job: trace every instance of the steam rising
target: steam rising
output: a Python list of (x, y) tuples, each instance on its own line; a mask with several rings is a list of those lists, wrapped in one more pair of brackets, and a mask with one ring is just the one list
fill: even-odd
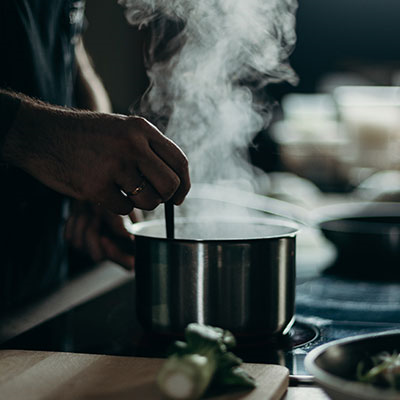
[(191, 167), (192, 182), (214, 182), (224, 180), (251, 180), (253, 169), (247, 161), (247, 149), (254, 136), (270, 121), (270, 107), (263, 97), (261, 103), (255, 98), (268, 83), (285, 80), (295, 84), (296, 76), (286, 61), (295, 43), (296, 38), (294, 29), (297, 0), (118, 0), (126, 9), (126, 17), (131, 24), (139, 26), (148, 25), (153, 33), (150, 45), (149, 72), (151, 87), (142, 103), (141, 112), (165, 131), (166, 135), (180, 145), (188, 156)]

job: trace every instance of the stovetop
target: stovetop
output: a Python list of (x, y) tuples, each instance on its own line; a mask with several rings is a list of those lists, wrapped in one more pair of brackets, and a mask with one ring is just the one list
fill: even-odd
[[(371, 333), (400, 328), (400, 283), (368, 282), (353, 281), (325, 274), (297, 285), (296, 304), (296, 321), (288, 335), (279, 337), (259, 338), (249, 343), (240, 342), (234, 352), (247, 362), (273, 363), (288, 366), (293, 380), (307, 380), (311, 378), (304, 367), (304, 359), (308, 352), (319, 345), (333, 340), (365, 333)], [(173, 338), (156, 336), (146, 333), (136, 318), (135, 309), (135, 281), (130, 281), (86, 303), (76, 307), (0, 345), (4, 348), (61, 351), (116, 355), (158, 357), (164, 357)]]

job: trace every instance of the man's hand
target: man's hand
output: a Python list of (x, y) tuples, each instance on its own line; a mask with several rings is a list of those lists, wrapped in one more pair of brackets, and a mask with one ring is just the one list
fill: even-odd
[[(126, 269), (133, 270), (134, 265), (133, 244), (133, 236), (125, 229), (122, 217), (114, 214), (101, 207), (88, 202), (74, 201), (71, 206), (71, 214), (66, 224), (65, 233), (65, 238), (73, 247), (89, 256), (93, 261), (97, 263), (107, 259), (117, 263)], [(132, 212), (131, 219), (136, 219)]]
[(162, 202), (172, 199), (175, 204), (181, 204), (190, 188), (190, 182), (187, 159), (181, 150), (155, 127), (143, 118), (72, 110), (51, 106), (28, 99), (23, 99), (14, 125), (5, 137), (2, 154), (3, 160), (23, 169), (40, 181), (53, 189), (76, 199), (88, 201), (98, 204), (117, 214), (129, 214), (133, 207), (146, 210), (153, 209)]

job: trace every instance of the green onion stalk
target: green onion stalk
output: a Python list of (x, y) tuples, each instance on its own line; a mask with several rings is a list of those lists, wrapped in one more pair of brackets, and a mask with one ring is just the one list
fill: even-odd
[(176, 341), (171, 348), (169, 356), (157, 375), (157, 384), (164, 395), (171, 399), (199, 399), (211, 385), (218, 389), (234, 386), (250, 388), (255, 388), (255, 380), (240, 367), (242, 360), (229, 351), (236, 343), (234, 336), (229, 331), (214, 327), (193, 323), (188, 325), (185, 331), (186, 342)]

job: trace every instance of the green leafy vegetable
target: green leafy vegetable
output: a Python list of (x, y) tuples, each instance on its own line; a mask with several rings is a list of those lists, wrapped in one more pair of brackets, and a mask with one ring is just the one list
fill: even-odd
[(391, 388), (396, 390), (400, 390), (400, 355), (396, 352), (390, 354), (386, 352), (382, 352), (370, 359), (369, 364), (372, 363), (372, 367), (368, 368), (365, 361), (361, 361), (357, 366), (357, 379), (361, 382), (368, 383), (383, 387)]
[(214, 327), (193, 323), (188, 325), (185, 331), (186, 342), (176, 341), (171, 348), (171, 353), (159, 372), (157, 379), (158, 386), (165, 395), (172, 399), (199, 399), (211, 385), (217, 388), (236, 386), (255, 388), (255, 380), (251, 377), (240, 367), (242, 360), (229, 351), (236, 343), (234, 336), (229, 331)]

